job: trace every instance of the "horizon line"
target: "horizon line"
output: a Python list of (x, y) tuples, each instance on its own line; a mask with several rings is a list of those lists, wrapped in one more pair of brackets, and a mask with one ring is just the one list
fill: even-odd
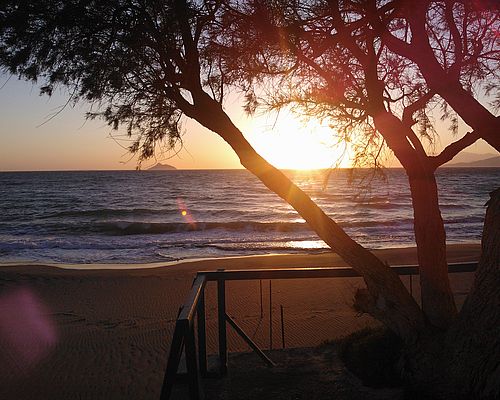
[[(28, 170), (0, 170), (0, 173), (21, 173), (44, 172), (138, 172), (159, 173), (168, 173), (178, 171), (229, 171), (248, 170), (243, 167), (241, 168), (177, 168), (170, 170), (160, 170), (138, 169), (50, 169)], [(324, 168), (303, 169), (285, 168), (276, 168), (281, 171), (296, 171), (301, 172), (314, 171), (337, 170), (368, 169), (373, 169), (374, 167), (329, 167)], [(450, 164), (452, 165), (443, 165), (438, 168), (472, 168), (476, 169), (499, 168), (498, 166), (472, 166), (456, 165)], [(390, 166), (388, 167), (383, 167), (383, 169), (405, 169), (401, 166)]]

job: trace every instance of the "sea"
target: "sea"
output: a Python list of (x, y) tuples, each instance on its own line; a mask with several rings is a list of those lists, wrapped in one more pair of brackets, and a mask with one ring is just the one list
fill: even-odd
[[(268, 254), (288, 254), (326, 252), (328, 248), (293, 209), (246, 170), (176, 170), (172, 171), (90, 171), (58, 172), (0, 172), (0, 263), (34, 262), (39, 263), (135, 263), (168, 262), (186, 259)], [(356, 240), (370, 249), (413, 246), (414, 242), (411, 202), (406, 174), (400, 169), (387, 169), (382, 178), (367, 170), (352, 171), (339, 169), (331, 171), (289, 171), (285, 172)], [(442, 168), (437, 173), (441, 208), (449, 243), (480, 242), (488, 193), (500, 186), (500, 168)]]

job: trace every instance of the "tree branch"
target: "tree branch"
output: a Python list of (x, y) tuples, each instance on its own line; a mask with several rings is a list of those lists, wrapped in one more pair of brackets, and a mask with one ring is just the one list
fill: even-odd
[(442, 150), (442, 152), (436, 156), (429, 157), (429, 158), (433, 164), (435, 169), (447, 162), (451, 160), (461, 151), (475, 142), (480, 138), (480, 135), (474, 131), (466, 134), (460, 139), (452, 143)]
[(411, 104), (404, 108), (402, 116), (402, 122), (410, 128), (417, 122), (413, 118), (413, 114), (417, 111), (425, 107), (427, 103), (431, 100), (435, 93), (432, 91), (428, 91), (421, 97)]
[(453, 14), (453, 6), (454, 2), (447, 1), (445, 7), (445, 17), (451, 33), (454, 46), (454, 63), (450, 69), (454, 75), (459, 76), (462, 62), (463, 54), (463, 50), (462, 39), (460, 35), (459, 31), (456, 25)]

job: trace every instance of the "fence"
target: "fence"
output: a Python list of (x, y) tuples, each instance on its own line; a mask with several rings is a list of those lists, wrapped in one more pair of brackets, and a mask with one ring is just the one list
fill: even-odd
[[(218, 343), (218, 375), (226, 375), (228, 358), (227, 343), (227, 324), (236, 331), (267, 365), (273, 366), (274, 364), (243, 330), (226, 312), (226, 295), (225, 282), (233, 280), (294, 279), (306, 278), (361, 277), (353, 268), (309, 268), (275, 269), (222, 270), (202, 272), (198, 272), (184, 304), (180, 307), (174, 331), (161, 392), (160, 400), (166, 400), (170, 399), (173, 387), (177, 379), (182, 377), (177, 373), (184, 348), (187, 372), (184, 377), (187, 378), (190, 400), (203, 400), (201, 378), (214, 375), (208, 371), (207, 360), (205, 304), (205, 289), (208, 281), (215, 281), (217, 285)], [(477, 263), (456, 263), (449, 265), (449, 273), (472, 272), (477, 268)], [(394, 266), (393, 269), (400, 275), (418, 275), (417, 266)]]

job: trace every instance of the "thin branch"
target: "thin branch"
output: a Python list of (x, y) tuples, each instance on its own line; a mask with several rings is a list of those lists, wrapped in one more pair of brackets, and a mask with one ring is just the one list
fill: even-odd
[(454, 45), (454, 63), (451, 68), (454, 73), (458, 75), (460, 71), (463, 55), (463, 49), (462, 40), (457, 26), (453, 15), (453, 2), (447, 2), (445, 6), (445, 15), (446, 21), (449, 27)]
[(0, 86), (0, 90), (2, 90), (8, 83), (11, 79), (13, 75), (14, 74), (10, 74), (6, 81)]
[(51, 121), (64, 111), (68, 105), (73, 99), (77, 89), (77, 88), (76, 84), (75, 87), (73, 91), (70, 95), (65, 104), (60, 107), (58, 111), (54, 113), (42, 123), (36, 126), (36, 128), (39, 128), (45, 125)]

